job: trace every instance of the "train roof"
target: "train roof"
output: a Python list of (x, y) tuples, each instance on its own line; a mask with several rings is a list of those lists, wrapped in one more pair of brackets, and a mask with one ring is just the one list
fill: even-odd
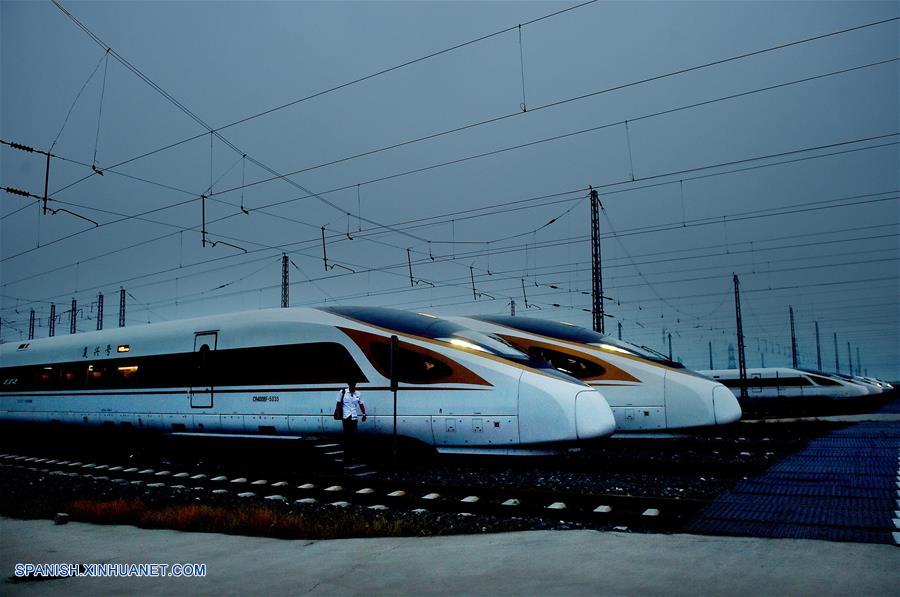
[[(809, 373), (826, 376), (831, 376), (831, 374), (784, 367), (770, 367), (768, 368), (747, 368), (746, 372), (748, 376), (752, 374), (758, 374), (766, 376), (775, 376), (776, 374), (780, 377), (793, 376), (800, 376)], [(713, 377), (718, 377), (735, 378), (739, 377), (739, 369), (715, 369), (711, 370), (702, 370), (698, 372)]]
[(605, 346), (614, 350), (622, 350), (648, 360), (659, 363), (674, 369), (685, 369), (684, 365), (669, 359), (664, 355), (654, 350), (644, 346), (638, 346), (612, 337), (581, 326), (565, 322), (526, 317), (521, 317), (501, 315), (475, 315), (468, 318), (495, 324), (522, 331), (570, 342), (598, 346)]
[[(77, 358), (124, 356), (123, 351), (135, 356), (193, 351), (194, 333), (219, 332), (218, 348), (237, 348), (245, 346), (249, 338), (275, 345), (291, 343), (288, 330), (295, 326), (298, 334), (312, 326), (336, 331), (336, 326), (353, 326), (354, 322), (377, 327), (390, 332), (444, 341), (464, 348), (475, 349), (542, 370), (550, 366), (522, 352), (496, 337), (471, 330), (461, 325), (430, 315), (380, 307), (335, 306), (319, 308), (275, 308), (222, 314), (164, 322), (63, 335), (0, 345), (0, 366), (15, 366)], [(565, 377), (562, 373), (553, 371), (552, 376)]]
[(134, 347), (139, 354), (151, 353), (168, 345), (167, 351), (193, 351), (192, 343), (181, 348), (171, 346), (174, 337), (182, 336), (185, 342), (193, 342), (193, 332), (210, 331), (226, 331), (238, 337), (245, 331), (264, 329), (275, 332), (290, 324), (307, 325), (327, 324), (336, 322), (315, 309), (307, 308), (294, 308), (280, 309), (276, 308), (214, 315), (155, 323), (60, 335), (18, 342), (8, 342), (0, 345), (0, 361), (4, 365), (25, 364), (43, 359), (52, 359), (57, 355), (71, 354), (73, 350), (81, 352), (84, 347), (102, 347), (111, 346), (115, 351), (120, 346), (127, 346), (129, 351)]

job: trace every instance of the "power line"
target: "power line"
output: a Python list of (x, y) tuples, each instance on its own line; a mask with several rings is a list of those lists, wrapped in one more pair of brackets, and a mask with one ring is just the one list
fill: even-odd
[[(743, 271), (739, 273), (743, 276), (765, 275), (825, 268), (898, 261), (897, 257), (892, 258), (871, 259), (837, 263), (799, 266), (763, 271)], [(388, 295), (415, 291), (420, 288), (405, 285), (382, 291), (345, 296), (333, 297), (333, 300), (344, 300), (356, 298)], [(684, 283), (724, 278), (721, 274), (711, 275), (660, 281), (654, 282), (659, 285)], [(469, 278), (459, 278), (455, 279), (444, 279), (434, 284), (445, 287), (466, 287), (465, 281)], [(267, 286), (235, 291), (218, 297), (235, 296), (259, 290), (266, 290), (278, 288), (277, 283)], [(650, 284), (645, 279), (643, 284), (615, 284), (609, 287), (615, 290), (642, 287)], [(502, 276), (493, 275), (493, 281), (497, 282), (520, 279), (520, 275)], [(558, 291), (567, 292), (574, 292), (564, 290), (551, 283), (535, 284), (539, 286), (548, 286)], [(159, 306), (171, 304), (171, 299), (152, 303)], [(492, 292), (503, 293), (515, 291), (515, 286), (500, 291), (492, 290)], [(667, 304), (669, 300), (656, 293), (659, 300)], [(585, 291), (577, 290), (576, 294), (590, 294)], [(588, 268), (578, 268), (577, 271), (586, 272)], [(557, 269), (556, 273), (567, 273), (566, 271)], [(487, 277), (479, 277), (483, 281), (489, 281)], [(841, 257), (847, 253), (832, 255)], [(682, 314), (688, 317), (694, 317), (690, 314)], [(403, 274), (396, 275), (406, 278)]]
[[(336, 210), (345, 213), (339, 206), (283, 175), (244, 152), (207, 124), (195, 114), (147, 76), (116, 51), (110, 47), (62, 6), (58, 0), (51, 0), (59, 9), (100, 46), (106, 48), (108, 54), (112, 56), (154, 90), (207, 130), (211, 136), (215, 135), (219, 140), (238, 154), (247, 159), (264, 170), (283, 180), (287, 183), (318, 199), (322, 202)], [(367, 222), (390, 229), (390, 227), (366, 218)], [(418, 240), (425, 240), (410, 233), (400, 233)]]
[[(897, 57), (888, 59), (768, 86), (693, 103), (652, 113), (608, 123), (594, 127), (579, 130), (566, 134), (544, 138), (534, 142), (502, 149), (479, 156), (484, 157), (502, 152), (531, 146), (535, 144), (547, 142), (617, 126), (622, 126), (628, 123), (678, 112), (781, 88), (887, 64), (898, 61)], [(288, 172), (285, 176), (290, 176), (308, 172), (316, 169), (349, 161), (360, 157), (364, 157), (464, 130), (495, 121), (490, 120), (397, 143), (368, 151)], [(214, 195), (226, 194), (241, 189), (277, 180), (279, 176), (255, 181), (220, 191)], [(356, 183), (357, 186), (379, 182), (384, 179), (376, 179), (372, 181)], [(549, 105), (558, 106), (573, 100), (564, 100)], [(538, 107), (528, 110), (533, 112), (542, 108)], [(579, 100), (587, 96), (579, 96)], [(455, 161), (449, 163), (459, 163)]]
[[(531, 108), (527, 111), (518, 111), (487, 119), (436, 133), (343, 158), (336, 161), (308, 168), (312, 169), (345, 161), (458, 132), (545, 109), (559, 106), (631, 87), (648, 83), (782, 49), (895, 21), (900, 17), (894, 17), (773, 46), (665, 73)], [(220, 131), (309, 99), (322, 95), (423, 60), (519, 28), (512, 26), (494, 33), (397, 66), (329, 89), (235, 121), (210, 131)], [(117, 167), (172, 148), (187, 142), (203, 137), (207, 133), (202, 133), (167, 145), (117, 163), (111, 167)], [(530, 24), (591, 3), (586, 2), (523, 24)]]
[[(896, 199), (896, 197), (877, 197), (898, 191), (886, 191), (811, 202), (800, 203), (800, 208), (789, 210), (783, 207), (753, 210), (721, 216), (728, 221), (739, 221), (761, 217), (766, 217), (849, 206), (845, 202), (861, 199), (869, 200), (848, 204), (855, 205), (872, 201), (880, 201)], [(619, 231), (613, 235), (604, 235), (608, 237), (618, 237), (657, 232), (677, 228), (717, 224), (722, 221), (719, 216), (688, 221), (674, 222), (668, 225), (658, 225), (651, 227), (641, 227)], [(516, 245), (509, 247), (500, 247), (487, 251), (473, 251), (460, 254), (459, 259), (465, 259), (482, 256), (486, 254), (496, 255), (520, 251), (524, 245)], [(549, 241), (535, 245), (539, 248), (547, 248), (575, 242), (586, 242), (586, 237), (577, 237), (573, 239)], [(432, 261), (441, 264), (445, 259), (441, 255), (433, 259), (424, 258), (416, 261), (417, 265)], [(403, 262), (390, 265), (361, 271), (381, 271), (402, 266)], [(136, 276), (125, 280), (115, 282), (121, 284), (155, 273)], [(182, 269), (182, 266), (167, 269), (157, 273)], [(3, 285), (13, 284), (26, 280), (20, 279)], [(329, 276), (329, 278), (347, 275), (342, 273)], [(229, 257), (222, 257), (211, 261), (217, 261)], [(49, 271), (57, 271), (69, 265)], [(87, 260), (81, 260), (81, 264), (98, 256)], [(312, 255), (304, 255), (311, 258), (316, 258)], [(36, 273), (26, 279), (34, 278)], [(835, 205), (840, 200), (843, 204)], [(104, 285), (92, 289), (100, 289)], [(741, 253), (735, 249), (734, 253)], [(263, 248), (252, 252), (267, 249)], [(193, 265), (201, 265), (203, 262)]]
[[(376, 178), (365, 182), (342, 186), (318, 193), (313, 193), (303, 188), (306, 195), (276, 202), (264, 205), (254, 209), (272, 217), (284, 218), (282, 216), (264, 211), (265, 209), (278, 206), (311, 197), (316, 197), (345, 214), (345, 212), (329, 201), (325, 200), (322, 196), (362, 185), (370, 184), (422, 172), (429, 170), (485, 157), (534, 145), (534, 144), (557, 140), (575, 135), (593, 131), (608, 127), (622, 124), (625, 121), (618, 121), (618, 122), (602, 125), (560, 135), (553, 136), (528, 143), (499, 149), (483, 153), (465, 157), (428, 166)], [(777, 154), (773, 154), (707, 166), (662, 174), (637, 179), (629, 181), (623, 181), (598, 185), (597, 188), (606, 188), (636, 181), (648, 180), (693, 172), (713, 168), (755, 161), (765, 159), (769, 159), (808, 151), (812, 151), (889, 137), (898, 134), (896, 133), (875, 137), (855, 140), (842, 143), (821, 146)], [(705, 101), (700, 103), (641, 116), (631, 118), (632, 121), (651, 117), (660, 114), (670, 113), (674, 111), (685, 109), (698, 105), (702, 105), (751, 93), (755, 93), (761, 90), (755, 90), (750, 92)], [(131, 217), (138, 218), (148, 214), (187, 204), (197, 200), (195, 194), (192, 199), (185, 201), (172, 204), (137, 214)], [(46, 247), (77, 235), (84, 231), (79, 231), (52, 241), (43, 245), (3, 259), (3, 261), (25, 254), (43, 247)], [(898, 58), (879, 62), (834, 72), (822, 76), (828, 76), (862, 68), (868, 67), (898, 60)], [(382, 225), (377, 225), (376, 229), (381, 229), (385, 228), (394, 232), (403, 234), (424, 242), (425, 240), (405, 232), (405, 230)], [(242, 189), (257, 183), (251, 183), (249, 184), (220, 191), (209, 196), (222, 194), (236, 190)], [(247, 213), (243, 208), (241, 211), (230, 215), (219, 218), (209, 223), (214, 223), (229, 219), (241, 213)], [(102, 225), (109, 225), (128, 220), (130, 217), (123, 217), (119, 219)], [(279, 176), (265, 180), (265, 182), (292, 175), (279, 175)], [(316, 226), (300, 221), (292, 220), (298, 223), (312, 227)], [(173, 189), (190, 194), (190, 192), (179, 189)], [(238, 207), (227, 202), (225, 202), (233, 207)], [(693, 177), (690, 179), (701, 178), (703, 177)], [(290, 180), (289, 183), (297, 185)], [(808, 78), (800, 81), (811, 80)], [(772, 87), (762, 89), (764, 90), (773, 88)], [(248, 156), (242, 155), (243, 159)], [(765, 167), (768, 165), (764, 165), (760, 167)], [(251, 161), (255, 162), (251, 157)]]
[[(790, 210), (781, 207), (758, 210), (753, 210), (722, 216), (732, 221), (738, 221), (762, 217), (766, 217), (849, 206), (872, 201), (895, 200), (896, 197), (879, 198), (855, 203), (834, 205), (839, 201), (851, 201), (856, 199), (876, 197), (897, 191), (880, 192), (819, 201), (802, 203), (803, 208)], [(665, 230), (687, 226), (716, 224), (722, 221), (717, 217), (715, 218), (702, 218), (697, 221), (691, 221), (675, 222), (664, 228), (657, 226), (649, 228), (643, 227), (623, 230), (613, 235), (605, 235), (609, 237), (618, 237), (657, 232)], [(520, 251), (523, 245), (494, 249), (488, 252), (480, 251), (474, 251), (461, 254), (458, 258), (463, 259), (482, 256), (486, 254), (496, 255)], [(806, 244), (771, 248), (753, 248), (745, 250), (731, 250), (731, 254), (780, 249), (785, 248), (794, 248), (800, 246), (815, 246), (821, 244), (847, 241), (820, 241)], [(144, 274), (94, 287), (86, 290), (94, 290), (102, 288), (110, 284), (119, 284), (169, 271), (174, 271), (182, 269), (182, 265), (150, 274)], [(539, 244), (537, 248), (547, 248), (573, 242), (586, 242), (586, 237), (577, 237), (573, 240), (568, 238), (562, 241), (549, 241)], [(364, 269), (358, 273), (395, 269), (405, 264), (399, 262), (393, 265)], [(684, 258), (667, 257), (666, 259), (653, 261), (646, 263), (655, 263), (677, 261)], [(345, 276), (350, 274), (341, 273), (331, 275), (320, 279), (328, 279)], [(420, 261), (416, 261), (416, 264), (428, 263), (428, 259), (424, 258)], [(443, 262), (443, 258), (439, 256), (433, 261), (438, 263)], [(797, 238), (797, 234), (786, 238)], [(771, 242), (770, 238), (760, 242)], [(225, 269), (232, 266), (226, 266), (218, 269)], [(227, 259), (226, 256), (215, 260)], [(872, 227), (862, 227), (862, 229), (869, 229)], [(780, 213), (769, 213), (777, 210)], [(859, 228), (853, 228), (849, 231), (857, 230)], [(316, 256), (305, 255), (312, 258)], [(154, 283), (162, 283), (166, 280)], [(201, 265), (201, 263), (192, 265)]]
[[(327, 194), (345, 190), (355, 185), (358, 189), (360, 185), (376, 183), (389, 179), (416, 173), (429, 169), (450, 165), (470, 160), (489, 156), (497, 153), (519, 149), (538, 143), (542, 143), (568, 137), (574, 135), (590, 132), (604, 128), (620, 125), (627, 121), (624, 120), (613, 123), (611, 123), (562, 135), (543, 139), (527, 144), (516, 146), (509, 148), (504, 148), (490, 152), (430, 166), (423, 169), (419, 169), (375, 179), (361, 183), (357, 183), (318, 193), (313, 193), (305, 190), (307, 195), (282, 202), (278, 202), (262, 206), (255, 211), (310, 197), (315, 197), (321, 200), (335, 209), (345, 213), (342, 209), (324, 199), (322, 196)], [(897, 58), (886, 60), (840, 70), (775, 85), (736, 94), (733, 94), (680, 107), (657, 112), (628, 119), (634, 121), (679, 111), (705, 105), (716, 102), (744, 96), (751, 94), (775, 89), (786, 86), (813, 80), (875, 66), (897, 61)], [(289, 182), (285, 177), (294, 175), (327, 165), (338, 163), (366, 155), (370, 155), (378, 152), (434, 137), (435, 135), (432, 135), (411, 141), (408, 141), (364, 153), (323, 164), (299, 170), (286, 174), (280, 174), (269, 169), (261, 164), (257, 164), (276, 175), (273, 177), (249, 183), (243, 183), (239, 186), (230, 188), (207, 196), (224, 194), (238, 190), (242, 190), (250, 186), (279, 179), (283, 179)], [(170, 207), (176, 207), (189, 202), (178, 202)], [(554, 103), (554, 105), (560, 105), (570, 100), (562, 100), (564, 101)], [(120, 163), (110, 167), (113, 168), (122, 164)], [(447, 133), (446, 132), (437, 134), (439, 136)], [(246, 210), (242, 209), (241, 212), (246, 214)], [(58, 193), (65, 189), (61, 189), (54, 194)], [(533, 108), (532, 112), (540, 108)], [(262, 212), (268, 215), (273, 215), (266, 212)], [(453, 129), (456, 131), (465, 129)], [(840, 32), (845, 32), (849, 30), (843, 30)], [(881, 24), (881, 22), (871, 24)], [(725, 59), (726, 62), (731, 59)], [(205, 133), (199, 136), (205, 136)], [(168, 209), (165, 207), (159, 209)], [(238, 152), (237, 148), (233, 148)], [(209, 134), (212, 134), (212, 129)], [(228, 142), (223, 139), (223, 142)], [(302, 223), (311, 226), (310, 224)], [(764, 51), (771, 51), (769, 49)], [(276, 215), (273, 217), (280, 217)], [(180, 189), (177, 190), (184, 192)]]

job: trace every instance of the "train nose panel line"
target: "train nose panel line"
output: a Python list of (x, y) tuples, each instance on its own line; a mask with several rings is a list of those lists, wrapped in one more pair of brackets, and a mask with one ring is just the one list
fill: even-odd
[(716, 386), (713, 390), (712, 394), (713, 404), (713, 410), (716, 424), (719, 425), (731, 423), (738, 421), (742, 415), (742, 411), (739, 403), (734, 395), (729, 389), (724, 386)]
[(576, 434), (579, 440), (609, 436), (614, 432), (616, 423), (611, 409), (601, 393), (593, 390), (588, 390), (577, 393), (575, 401), (575, 412)]

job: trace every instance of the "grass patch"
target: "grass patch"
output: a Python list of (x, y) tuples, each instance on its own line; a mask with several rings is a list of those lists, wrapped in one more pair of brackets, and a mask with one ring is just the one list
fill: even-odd
[(130, 524), (145, 528), (161, 528), (185, 531), (215, 532), (284, 538), (325, 539), (385, 536), (419, 536), (436, 534), (427, 521), (410, 518), (390, 518), (380, 515), (364, 515), (348, 509), (321, 509), (308, 513), (283, 512), (264, 506), (225, 507), (213, 505), (191, 504), (151, 507), (138, 498), (101, 501), (81, 499), (68, 503), (67, 510), (73, 520), (105, 524)]

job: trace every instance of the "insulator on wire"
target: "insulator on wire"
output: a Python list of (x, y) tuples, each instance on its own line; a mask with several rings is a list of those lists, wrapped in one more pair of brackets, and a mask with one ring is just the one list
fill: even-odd
[(11, 194), (27, 197), (32, 196), (29, 192), (22, 190), (10, 187), (3, 187), (3, 190)]
[(10, 142), (9, 145), (12, 148), (27, 152), (35, 152), (35, 149), (29, 146), (13, 142)]

